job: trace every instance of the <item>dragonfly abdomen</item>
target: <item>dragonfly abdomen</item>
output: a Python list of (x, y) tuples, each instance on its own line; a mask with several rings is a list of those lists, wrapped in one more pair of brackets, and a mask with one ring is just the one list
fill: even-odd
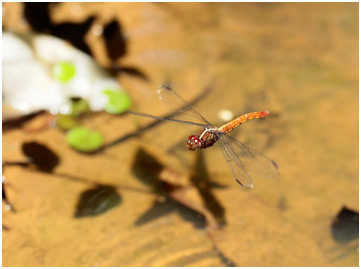
[(248, 113), (238, 117), (230, 122), (220, 127), (219, 130), (222, 132), (227, 133), (235, 128), (241, 124), (242, 124), (247, 121), (253, 119), (261, 118), (265, 118), (269, 115), (269, 111), (262, 111), (258, 112), (254, 112)]

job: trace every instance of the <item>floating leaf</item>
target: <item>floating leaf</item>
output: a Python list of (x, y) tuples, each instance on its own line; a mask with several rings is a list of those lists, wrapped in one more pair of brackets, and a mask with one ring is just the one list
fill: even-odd
[(123, 113), (130, 108), (132, 104), (131, 100), (129, 96), (126, 92), (122, 91), (118, 91), (110, 89), (107, 89), (103, 91), (104, 94), (108, 96), (108, 102), (105, 107), (105, 111), (111, 114), (119, 114)]
[(80, 127), (75, 127), (68, 131), (66, 138), (68, 144), (75, 149), (84, 152), (92, 152), (98, 150), (103, 144), (104, 140), (103, 135), (99, 132), (92, 131), (84, 127), (78, 126)]
[(77, 204), (76, 209), (74, 216), (77, 218), (82, 217), (93, 216), (102, 214), (111, 209), (119, 205), (121, 201), (121, 197), (117, 192), (115, 186), (103, 185), (98, 185), (96, 188), (90, 189), (82, 193)]
[(53, 67), (52, 73), (54, 78), (55, 79), (63, 83), (69, 82), (75, 75), (76, 73), (76, 68), (74, 64), (70, 62), (57, 62)]

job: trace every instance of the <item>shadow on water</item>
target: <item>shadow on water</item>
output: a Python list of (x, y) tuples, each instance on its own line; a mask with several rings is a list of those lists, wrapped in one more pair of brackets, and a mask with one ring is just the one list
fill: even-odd
[(128, 51), (128, 47), (125, 36), (124, 37), (123, 30), (121, 24), (118, 20), (114, 19), (109, 22), (110, 23), (105, 24), (102, 36), (104, 40), (107, 54), (111, 62), (111, 67), (107, 70), (114, 75), (116, 75), (124, 73), (141, 79), (145, 81), (149, 81), (149, 77), (144, 74), (141, 70), (135, 67), (119, 65), (118, 60), (125, 56)]
[[(97, 17), (95, 16), (90, 16), (82, 22), (78, 23), (69, 22), (55, 23), (51, 20), (51, 12), (60, 3), (47, 3), (24, 3), (24, 16), (33, 30), (40, 33), (49, 34), (68, 41), (75, 47), (89, 55), (93, 56), (91, 49), (86, 40), (86, 36)], [(149, 79), (141, 70), (135, 67), (122, 67), (117, 64), (117, 60), (125, 56), (127, 52), (127, 43), (120, 22), (113, 18), (109, 23), (105, 24), (102, 36), (104, 40), (107, 55), (111, 62), (111, 66), (108, 71), (115, 75), (116, 74), (125, 73), (142, 79), (148, 81)]]
[(26, 115), (20, 116), (14, 118), (4, 119), (2, 122), (2, 129), (3, 133), (4, 133), (13, 129), (20, 128), (26, 123), (29, 121), (30, 121), (40, 115), (44, 114), (47, 111), (43, 110), (40, 110)]
[(113, 20), (108, 23), (109, 24), (104, 25), (103, 36), (106, 42), (105, 45), (108, 57), (110, 59), (114, 62), (118, 59), (126, 55), (127, 53), (127, 45), (125, 36), (121, 33), (123, 32), (120, 22), (114, 19)]
[[(60, 157), (48, 146), (44, 144), (39, 143), (35, 141), (31, 141), (22, 144), (22, 150), (24, 154), (28, 159), (24, 161), (8, 161), (4, 160), (2, 164), (3, 170), (7, 167), (15, 166), (19, 166), (28, 169), (32, 171), (50, 174), (55, 177), (66, 179), (72, 181), (86, 183), (84, 184), (101, 185), (95, 181), (90, 179), (75, 175), (59, 172), (53, 172), (54, 168), (60, 164)], [(134, 187), (118, 184), (113, 186), (120, 189), (127, 191), (133, 191), (138, 192), (149, 193), (149, 191), (147, 190)], [(3, 176), (3, 184), (6, 183)], [(3, 195), (4, 198), (4, 192)]]
[[(139, 128), (136, 132), (132, 132), (114, 140), (114, 141), (110, 142), (102, 147), (98, 152), (100, 152), (114, 146), (122, 143), (132, 138), (137, 137), (143, 133), (165, 122), (165, 121), (156, 120), (143, 127)], [(193, 106), (204, 98), (212, 91), (212, 87), (207, 87), (189, 103), (189, 105)], [(168, 115), (161, 116), (161, 118), (169, 118), (172, 116), (176, 115), (180, 111), (178, 110), (167, 114)], [(182, 107), (180, 110), (182, 110), (186, 107)], [(122, 116), (124, 115), (119, 115)]]
[(47, 172), (52, 172), (55, 167), (60, 163), (60, 159), (58, 155), (46, 145), (37, 142), (31, 141), (33, 142), (23, 143), (22, 146), (22, 150), (24, 154), (24, 155), (28, 157), (30, 162), (36, 166), (40, 171)]
[[(163, 198), (154, 202), (150, 209), (141, 216), (136, 222), (137, 225), (141, 225), (168, 214), (175, 210), (186, 220), (192, 222), (196, 228), (203, 228), (214, 225), (220, 227), (226, 225), (225, 210), (212, 191), (213, 188), (219, 188), (223, 186), (212, 183), (205, 165), (203, 154), (200, 150), (198, 153), (196, 162), (190, 177), (190, 182), (185, 185), (180, 182), (168, 180), (160, 175), (166, 168), (156, 158), (145, 151), (144, 149), (140, 148), (135, 155), (134, 161), (132, 165), (132, 172), (141, 182), (151, 187), (154, 192)], [(203, 223), (200, 225), (200, 220)]]
[[(99, 184), (93, 180), (65, 173), (48, 172), (38, 167), (26, 162), (7, 162), (2, 165), (5, 166), (20, 166), (35, 172), (45, 173), (50, 174), (55, 177), (72, 181), (80, 182), (94, 186), (80, 194), (74, 215), (75, 218), (100, 215), (112, 208), (120, 205), (122, 200), (120, 195), (117, 190), (137, 192), (138, 193), (153, 194), (147, 190), (143, 189), (119, 184), (117, 185), (109, 185)], [(3, 183), (2, 198), (9, 207), (11, 211), (16, 212), (14, 207), (7, 198), (4, 181)]]
[[(5, 167), (16, 166), (20, 166), (26, 168), (32, 169), (40, 172), (47, 173), (52, 173), (54, 168), (60, 164), (60, 157), (51, 149), (47, 145), (39, 143), (35, 141), (29, 141), (31, 142), (26, 142), (22, 144), (22, 150), (23, 154), (27, 157), (27, 160), (21, 161), (3, 161), (2, 166), (4, 171)], [(4, 191), (3, 196), (4, 198)], [(4, 185), (4, 179), (3, 182)]]
[(175, 211), (184, 219), (191, 222), (196, 228), (204, 228), (205, 224), (204, 217), (198, 212), (180, 203), (172, 197), (172, 191), (183, 187), (182, 186), (173, 184), (165, 181), (160, 178), (160, 174), (165, 167), (156, 158), (145, 151), (144, 149), (140, 148), (135, 155), (134, 161), (132, 165), (132, 172), (141, 182), (151, 187), (153, 191), (161, 197), (161, 200), (156, 200), (150, 208), (149, 210), (139, 217), (135, 224), (138, 225), (142, 225), (152, 221), (158, 218), (169, 214)]
[[(34, 141), (22, 143), (22, 150), (24, 154), (29, 159), (26, 161), (14, 161), (12, 162), (4, 161), (2, 165), (4, 172), (5, 167), (14, 166), (20, 166), (32, 171), (50, 174), (55, 177), (83, 183), (93, 185), (93, 187), (81, 193), (76, 208), (74, 215), (75, 218), (99, 215), (121, 204), (121, 196), (117, 193), (117, 189), (120, 189), (124, 191), (131, 191), (149, 194), (149, 191), (130, 186), (116, 185), (109, 185), (99, 184), (89, 179), (64, 173), (54, 172), (54, 168), (60, 163), (60, 157), (51, 149), (46, 145)], [(2, 199), (13, 212), (16, 212), (14, 207), (7, 198), (5, 185), (9, 184), (3, 178)]]
[(205, 217), (199, 213), (189, 208), (182, 205), (168, 197), (161, 201), (155, 201), (148, 211), (143, 214), (136, 220), (135, 224), (139, 226), (146, 224), (154, 220), (167, 215), (173, 212), (177, 212), (182, 218), (184, 220), (193, 224), (194, 227), (198, 229), (202, 229), (206, 227)]
[[(190, 179), (192, 183), (197, 189), (204, 202), (205, 205), (208, 210), (213, 216), (220, 227), (227, 225), (225, 214), (225, 209), (217, 198), (210, 189), (217, 188), (225, 188), (225, 186), (212, 182), (204, 160), (204, 151), (198, 149), (196, 157), (196, 161), (192, 170)], [(212, 234), (212, 229), (208, 229), (208, 235), (213, 245), (213, 249), (216, 254), (223, 264), (228, 267), (237, 267), (238, 265), (231, 259), (224, 254), (219, 248), (217, 243)]]
[(133, 174), (143, 183), (151, 187), (154, 192), (161, 195), (166, 193), (166, 187), (164, 183), (159, 178), (159, 176), (164, 167), (156, 158), (148, 153), (143, 149), (139, 148), (135, 154), (133, 163), (131, 167)]
[(24, 3), (24, 16), (33, 30), (37, 32), (42, 33), (53, 35), (60, 38), (69, 41), (73, 45), (87, 54), (93, 56), (90, 48), (86, 42), (85, 37), (96, 17), (92, 16), (88, 17), (87, 19), (80, 23), (75, 23), (69, 22), (61, 23), (57, 24), (52, 22), (50, 14), (51, 8), (55, 8), (60, 3), (48, 3), (45, 2), (41, 3)]
[(206, 207), (211, 213), (215, 218), (219, 225), (225, 225), (226, 223), (225, 214), (225, 210), (223, 206), (222, 206), (220, 202), (212, 192), (211, 189), (216, 187), (217, 188), (224, 188), (224, 186), (217, 183), (212, 182), (209, 175), (208, 171), (207, 171), (204, 159), (204, 154), (202, 150), (198, 150), (195, 164), (191, 174), (190, 180), (196, 188), (204, 201)]

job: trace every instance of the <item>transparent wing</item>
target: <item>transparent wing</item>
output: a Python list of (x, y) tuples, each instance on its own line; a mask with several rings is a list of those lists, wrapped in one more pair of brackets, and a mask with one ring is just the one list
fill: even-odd
[(158, 88), (157, 92), (159, 97), (159, 98), (172, 114), (171, 118), (188, 121), (190, 121), (201, 124), (205, 126), (212, 126), (212, 124), (208, 121), (198, 112), (192, 108), (190, 104), (185, 101), (179, 94), (167, 85), (163, 85)]
[(222, 135), (217, 143), (221, 149), (233, 176), (240, 185), (245, 188), (253, 188), (253, 184), (252, 177), (273, 178), (278, 177), (279, 173), (279, 169), (276, 163), (261, 153), (243, 144), (234, 138), (225, 134)]
[(237, 182), (244, 188), (249, 189), (253, 188), (253, 182), (251, 177), (248, 173), (247, 170), (240, 160), (236, 160), (235, 162), (231, 156), (237, 156), (229, 152), (231, 150), (224, 142), (224, 141), (219, 140), (217, 144), (221, 150), (232, 174), (232, 175)]

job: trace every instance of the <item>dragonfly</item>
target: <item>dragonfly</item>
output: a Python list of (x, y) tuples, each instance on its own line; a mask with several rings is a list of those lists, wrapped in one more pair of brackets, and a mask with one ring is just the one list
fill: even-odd
[(253, 188), (253, 182), (252, 177), (275, 178), (279, 176), (279, 168), (276, 162), (251, 147), (245, 145), (238, 140), (228, 134), (233, 129), (246, 122), (253, 119), (264, 119), (269, 115), (269, 111), (263, 111), (247, 113), (236, 118), (220, 127), (216, 127), (207, 120), (188, 103), (174, 90), (169, 85), (161, 85), (157, 91), (159, 98), (172, 111), (179, 111), (170, 117), (164, 118), (155, 116), (139, 112), (128, 111), (128, 113), (144, 117), (152, 118), (158, 120), (175, 122), (190, 125), (194, 125), (203, 128), (199, 134), (189, 136), (187, 140), (187, 146), (189, 150), (193, 151), (197, 149), (206, 149), (216, 144), (220, 149), (227, 163), (232, 175), (238, 184), (244, 188), (249, 189)]

